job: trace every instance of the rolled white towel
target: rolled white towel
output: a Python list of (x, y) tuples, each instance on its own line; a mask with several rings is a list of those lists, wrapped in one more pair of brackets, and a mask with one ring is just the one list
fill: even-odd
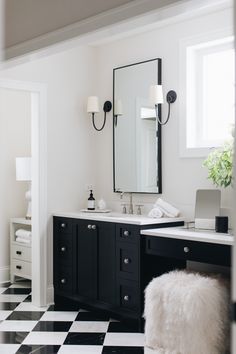
[(29, 239), (18, 237), (16, 237), (16, 242), (25, 243), (26, 244), (30, 244), (31, 242), (31, 240)]
[(31, 238), (32, 234), (31, 235), (31, 231), (23, 229), (19, 229), (15, 232), (15, 236), (18, 237), (23, 238), (27, 238), (25, 239)]
[(148, 217), (155, 218), (161, 218), (163, 216), (163, 212), (159, 207), (155, 207), (149, 212)]
[(176, 208), (174, 207), (170, 204), (166, 202), (160, 198), (158, 198), (154, 206), (155, 207), (160, 207), (160, 208), (164, 213), (166, 216), (171, 217), (178, 217), (180, 215), (180, 211)]

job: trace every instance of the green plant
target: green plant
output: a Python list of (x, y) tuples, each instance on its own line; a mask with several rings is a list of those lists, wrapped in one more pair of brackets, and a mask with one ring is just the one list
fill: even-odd
[(231, 185), (232, 187), (233, 175), (233, 140), (226, 143), (220, 148), (216, 149), (210, 153), (202, 165), (208, 168), (208, 178), (212, 180), (213, 184), (219, 187), (223, 187), (225, 188)]

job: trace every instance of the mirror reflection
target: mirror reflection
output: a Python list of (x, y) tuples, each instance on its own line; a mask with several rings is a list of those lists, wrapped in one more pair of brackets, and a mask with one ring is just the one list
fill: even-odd
[[(150, 105), (149, 98), (149, 91), (151, 85), (161, 84), (161, 59), (154, 59), (148, 61), (121, 67), (114, 69), (113, 73), (114, 87), (113, 97), (114, 117), (114, 191), (117, 192), (121, 191), (141, 193), (161, 193), (161, 128), (156, 120), (155, 109)], [(161, 115), (161, 109), (159, 104), (159, 118)]]

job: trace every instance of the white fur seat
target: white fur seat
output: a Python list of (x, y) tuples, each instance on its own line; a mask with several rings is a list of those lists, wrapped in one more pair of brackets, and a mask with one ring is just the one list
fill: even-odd
[(144, 316), (146, 320), (145, 329), (145, 338), (147, 346), (158, 350), (158, 353), (173, 354), (223, 354), (228, 347), (229, 327), (229, 293), (227, 285), (222, 279), (214, 277), (204, 276), (197, 273), (189, 273), (185, 271), (175, 271), (165, 274), (152, 280), (147, 287), (145, 291), (145, 305)]

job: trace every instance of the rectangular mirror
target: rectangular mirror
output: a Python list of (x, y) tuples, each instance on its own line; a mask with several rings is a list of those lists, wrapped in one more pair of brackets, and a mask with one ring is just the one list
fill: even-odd
[[(114, 187), (114, 192), (155, 193), (162, 193), (161, 168), (161, 128), (156, 119), (154, 107), (151, 107), (149, 103), (149, 91), (151, 85), (161, 84), (161, 59), (155, 59), (147, 61), (116, 68), (113, 71), (113, 112), (114, 116), (113, 137), (113, 149)], [(161, 108), (159, 104), (159, 117), (161, 117)]]

